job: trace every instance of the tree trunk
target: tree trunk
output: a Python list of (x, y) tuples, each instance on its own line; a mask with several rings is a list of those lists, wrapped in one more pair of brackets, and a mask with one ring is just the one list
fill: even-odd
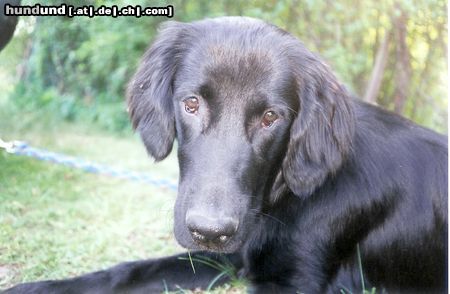
[(407, 34), (407, 23), (408, 17), (402, 8), (397, 3), (396, 7), (399, 14), (398, 16), (394, 18), (394, 28), (396, 48), (396, 60), (394, 80), (395, 80), (394, 101), (394, 111), (400, 114), (403, 112), (406, 101), (409, 95), (409, 91), (411, 78), (411, 73), (410, 54), (408, 49), (406, 40)]
[(371, 103), (375, 103), (377, 99), (379, 92), (386, 65), (388, 60), (389, 46), (390, 41), (391, 37), (391, 33), (386, 30), (384, 38), (377, 52), (375, 60), (374, 65), (368, 85), (363, 100)]

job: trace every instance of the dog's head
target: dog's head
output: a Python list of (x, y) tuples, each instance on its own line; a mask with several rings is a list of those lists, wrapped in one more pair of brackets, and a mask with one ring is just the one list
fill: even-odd
[(309, 51), (295, 38), (274, 26), (250, 18), (229, 17), (201, 21), (187, 24), (175, 22), (166, 23), (145, 55), (135, 76), (129, 85), (128, 94), (129, 111), (133, 125), (140, 134), (149, 153), (157, 160), (162, 160), (170, 153), (175, 137), (179, 143), (178, 151), (180, 171), (179, 193), (175, 208), (175, 235), (180, 244), (191, 249), (206, 249), (227, 252), (235, 251), (244, 243), (249, 232), (263, 209), (270, 212), (270, 206), (290, 192), (302, 198), (309, 197), (325, 180), (339, 169), (351, 147), (353, 128), (352, 108), (346, 92), (323, 62)]

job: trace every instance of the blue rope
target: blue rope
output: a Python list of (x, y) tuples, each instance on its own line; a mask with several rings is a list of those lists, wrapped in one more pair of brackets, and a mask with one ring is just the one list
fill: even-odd
[(74, 157), (52, 152), (45, 150), (32, 147), (24, 142), (19, 141), (9, 142), (5, 142), (0, 139), (0, 148), (4, 149), (9, 153), (26, 156), (63, 165), (74, 168), (80, 169), (90, 173), (107, 175), (119, 178), (141, 182), (158, 187), (167, 188), (173, 191), (177, 191), (177, 184), (168, 180), (156, 178), (147, 173), (139, 173), (110, 167)]

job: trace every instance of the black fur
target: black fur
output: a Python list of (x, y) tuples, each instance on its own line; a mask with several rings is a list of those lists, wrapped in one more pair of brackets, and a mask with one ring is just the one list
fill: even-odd
[[(129, 109), (134, 126), (141, 135), (149, 153), (159, 161), (168, 155), (176, 138), (179, 144), (180, 182), (175, 212), (175, 236), (181, 245), (196, 251), (192, 253), (196, 269), (195, 275), (187, 258), (172, 257), (122, 264), (114, 268), (69, 280), (41, 282), (19, 285), (6, 293), (157, 293), (169, 289), (206, 287), (220, 272), (196, 260), (202, 256), (221, 262), (226, 258), (249, 280), (251, 293), (341, 293), (342, 289), (361, 294), (363, 275), (366, 288), (376, 287), (378, 293), (445, 293), (447, 285), (447, 138), (392, 113), (353, 99), (324, 63), (288, 33), (261, 21), (247, 18), (218, 18), (186, 24), (173, 22), (165, 24), (158, 37), (145, 55), (128, 91)], [(196, 114), (186, 113), (183, 100), (195, 96), (200, 103)], [(270, 128), (262, 127), (261, 120), (268, 109), (280, 116)], [(224, 276), (217, 284), (227, 282)]]

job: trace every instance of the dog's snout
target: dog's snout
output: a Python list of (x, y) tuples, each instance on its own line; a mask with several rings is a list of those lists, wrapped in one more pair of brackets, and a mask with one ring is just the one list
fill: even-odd
[(217, 247), (223, 245), (229, 241), (233, 236), (236, 232), (238, 227), (238, 221), (231, 217), (213, 217), (207, 216), (197, 213), (187, 214), (186, 220), (186, 224), (189, 230), (194, 241), (198, 243), (209, 247), (213, 246)]

